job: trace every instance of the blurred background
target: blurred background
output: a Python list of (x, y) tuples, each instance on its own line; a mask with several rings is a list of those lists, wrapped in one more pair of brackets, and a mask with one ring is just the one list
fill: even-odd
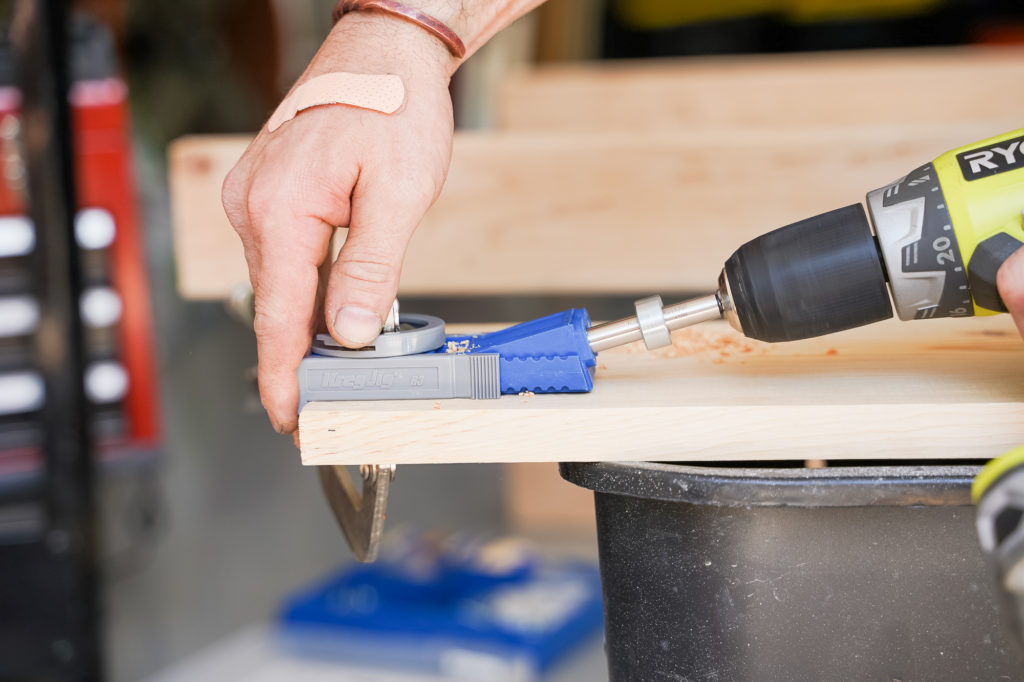
[[(87, 390), (97, 447), (96, 497), (100, 522), (98, 554), (103, 666), (106, 679), (279, 679), (270, 675), (276, 649), (270, 629), (288, 596), (351, 563), (351, 555), (319, 491), (315, 472), (301, 467), (291, 439), (274, 434), (260, 408), (254, 380), (255, 348), (251, 332), (218, 301), (184, 301), (177, 292), (167, 171), (167, 145), (186, 134), (251, 133), (259, 128), (330, 29), (331, 0), (180, 0), (172, 2), (75, 1), (71, 60), (80, 206), (75, 225), (90, 302), (81, 308), (87, 331)], [(1024, 43), (1024, 6), (1017, 0), (726, 0), (679, 2), (669, 0), (552, 0), (502, 34), (467, 63), (452, 82), (457, 128), (488, 130), (500, 124), (501, 87), (508, 75), (537, 65), (619, 59), (703, 59), (709, 56)], [(23, 219), (24, 168), (19, 169), (14, 54), (8, 41), (0, 47), (0, 143), (5, 185), (0, 194), (0, 580), (16, 591), (50, 590), (55, 600), (76, 594), (38, 581), (43, 569), (15, 549), (45, 531), (47, 510), (40, 497), (46, 486), (39, 382), (32, 369), (32, 340), (38, 315), (27, 269), (32, 242)], [(518, 475), (498, 465), (403, 466), (393, 490), (387, 526), (441, 529), (490, 540), (510, 535), (532, 539), (539, 557), (578, 557), (597, 563), (590, 497), (559, 479), (553, 468)], [(404, 300), (404, 309), (439, 314), (450, 322), (512, 321), (585, 304), (596, 319), (627, 313), (633, 292), (570, 299), (556, 295), (484, 296), (417, 295)], [(552, 671), (549, 680), (596, 680), (606, 675), (597, 631)], [(26, 651), (35, 630), (0, 607), (0, 638), (19, 635), (0, 650), (11, 662)], [(58, 638), (45, 645), (55, 680), (77, 665), (71, 644)], [(15, 3), (2, 1), (0, 18), (9, 25)]]

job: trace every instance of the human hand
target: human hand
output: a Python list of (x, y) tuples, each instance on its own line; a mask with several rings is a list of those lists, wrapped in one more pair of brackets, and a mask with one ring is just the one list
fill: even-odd
[(1012, 317), (1022, 337), (1024, 337), (1024, 248), (1020, 248), (1003, 263), (997, 274), (997, 287), (1001, 297)]
[[(343, 345), (359, 348), (374, 341), (395, 297), (406, 247), (417, 225), (440, 192), (450, 163), (453, 123), (448, 83), (457, 64), (440, 41), (415, 25), (378, 13), (351, 13), (340, 20), (297, 84), (324, 73), (343, 71), (401, 76), (407, 93), (403, 106), (391, 115), (340, 105), (309, 108), (270, 134), (264, 126), (225, 181), (222, 196), (228, 218), (242, 240), (254, 293), (259, 385), (262, 401), (274, 428), (282, 434), (297, 430), (297, 369), (315, 330), (322, 325)], [(336, 263), (329, 263), (329, 242), (335, 226), (349, 226), (349, 233)]]

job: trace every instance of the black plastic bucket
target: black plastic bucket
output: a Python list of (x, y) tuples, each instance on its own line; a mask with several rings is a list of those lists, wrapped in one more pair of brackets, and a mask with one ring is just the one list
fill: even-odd
[(651, 463), (562, 463), (562, 477), (594, 492), (606, 621), (606, 648), (611, 682), (706, 680), (1024, 680), (1024, 648), (999, 616), (992, 575), (979, 550), (968, 489), (978, 466), (841, 466), (822, 469), (694, 466)]

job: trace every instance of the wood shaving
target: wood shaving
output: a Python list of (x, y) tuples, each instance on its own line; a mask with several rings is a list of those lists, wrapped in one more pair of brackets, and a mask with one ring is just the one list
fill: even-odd
[(623, 347), (619, 352), (630, 353), (642, 353), (661, 358), (699, 357), (705, 359), (710, 356), (713, 363), (722, 365), (729, 357), (758, 354), (767, 354), (770, 344), (747, 338), (733, 331), (723, 334), (719, 331), (712, 331), (696, 328), (678, 330), (672, 334), (672, 344), (649, 352), (641, 340)]
[(523, 391), (518, 394), (521, 397), (532, 397), (536, 394), (535, 393), (527, 390), (528, 391)]
[(826, 351), (825, 355), (828, 356), (834, 356), (838, 355), (838, 350), (834, 348), (830, 348)]

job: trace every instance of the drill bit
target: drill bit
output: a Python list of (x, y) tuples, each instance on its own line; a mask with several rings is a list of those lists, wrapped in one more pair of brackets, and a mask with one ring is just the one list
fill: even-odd
[(659, 295), (635, 301), (636, 315), (591, 327), (587, 331), (587, 341), (595, 353), (642, 339), (650, 350), (671, 344), (670, 331), (723, 317), (727, 310), (721, 291), (665, 307)]

